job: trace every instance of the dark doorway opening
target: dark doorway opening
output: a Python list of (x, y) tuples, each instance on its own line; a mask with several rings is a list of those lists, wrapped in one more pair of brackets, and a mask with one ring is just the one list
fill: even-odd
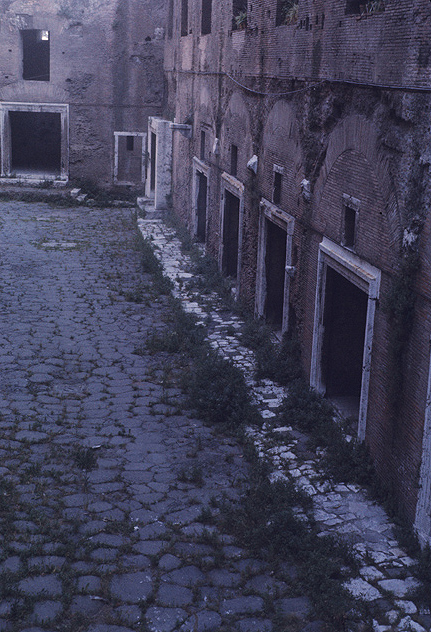
[(326, 396), (342, 409), (346, 407), (353, 417), (358, 415), (362, 380), (362, 369), (368, 299), (368, 295), (332, 268), (328, 267), (326, 278), (325, 305), (324, 314), (324, 332), (322, 356), (322, 374), (326, 389)]
[(282, 327), (284, 304), (284, 291), (285, 277), (286, 255), (286, 231), (274, 223), (266, 219), (267, 236), (265, 262), (266, 276), (266, 293), (265, 316), (268, 322), (278, 327)]
[(223, 228), (223, 247), (222, 270), (225, 275), (237, 278), (238, 256), (239, 234), (239, 217), (240, 199), (225, 189), (224, 219)]
[(207, 185), (208, 187), (207, 177), (201, 172), (197, 172), (198, 182), (197, 209), (197, 230), (196, 234), (198, 241), (205, 243), (206, 235), (206, 226), (207, 204)]
[(157, 138), (155, 133), (151, 131), (151, 139), (150, 162), (150, 187), (151, 191), (155, 191), (156, 175), (156, 158)]
[(61, 115), (57, 113), (43, 112), (10, 111), (9, 116), (11, 135), (11, 172), (31, 173), (38, 172), (49, 175), (60, 175), (61, 171)]
[(122, 135), (118, 137), (118, 162), (117, 181), (120, 183), (137, 184), (142, 182), (142, 137), (129, 135), (125, 136)]

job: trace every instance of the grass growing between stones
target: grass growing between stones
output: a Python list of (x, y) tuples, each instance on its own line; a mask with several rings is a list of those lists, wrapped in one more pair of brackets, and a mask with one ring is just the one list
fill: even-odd
[[(255, 457), (254, 450), (249, 450), (251, 457), (251, 476), (240, 502), (227, 502), (221, 504), (221, 516), (214, 519), (210, 510), (201, 514), (200, 521), (212, 524), (216, 521), (224, 531), (228, 531), (241, 546), (252, 550), (253, 554), (272, 564), (275, 569), (280, 569), (283, 561), (298, 565), (299, 573), (297, 589), (309, 595), (315, 610), (315, 616), (324, 620), (330, 631), (356, 629), (355, 624), (362, 625), (362, 630), (370, 629), (365, 622), (367, 615), (355, 599), (342, 587), (342, 583), (357, 572), (355, 559), (348, 546), (334, 538), (320, 537), (312, 517), (311, 500), (289, 481), (271, 482), (268, 468)], [(242, 371), (216, 353), (204, 339), (202, 328), (197, 327), (194, 319), (185, 314), (178, 303), (171, 312), (168, 332), (154, 332), (147, 340), (147, 349), (153, 353), (167, 352), (182, 355), (183, 384), (188, 406), (194, 410), (200, 419), (227, 432), (238, 435), (245, 424), (261, 424), (262, 420), (251, 399)], [(283, 369), (286, 381), (294, 380), (298, 375), (296, 350)], [(273, 349), (266, 346), (266, 342), (257, 345), (266, 351), (262, 355), (271, 356)], [(195, 478), (191, 472), (180, 473), (186, 483)], [(286, 340), (285, 345), (292, 350), (298, 349), (294, 340)]]
[(320, 537), (312, 517), (312, 500), (288, 481), (270, 481), (268, 466), (254, 458), (252, 465), (249, 483), (239, 503), (227, 503), (222, 505), (221, 526), (233, 535), (241, 546), (250, 548), (254, 556), (262, 557), (276, 569), (280, 569), (285, 562), (295, 564), (299, 573), (294, 588), (309, 595), (317, 616), (325, 621), (331, 630), (355, 629), (355, 623), (366, 624), (368, 613), (342, 586), (342, 582), (357, 573), (357, 564), (349, 546), (336, 538)]

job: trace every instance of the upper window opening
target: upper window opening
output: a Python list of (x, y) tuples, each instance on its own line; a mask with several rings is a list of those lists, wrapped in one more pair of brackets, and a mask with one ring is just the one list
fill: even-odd
[(347, 15), (364, 15), (364, 16), (384, 11), (385, 7), (385, 3), (384, 0), (370, 0), (366, 2), (363, 0), (346, 0), (346, 4), (345, 13)]
[(201, 28), (201, 34), (204, 35), (211, 33), (212, 6), (212, 0), (202, 0), (202, 5)]
[(201, 130), (200, 139), (200, 158), (201, 160), (205, 160), (206, 156), (206, 135), (205, 131)]
[(232, 30), (244, 30), (247, 25), (247, 0), (233, 0), (232, 26)]
[(23, 73), (22, 75), (24, 80), (43, 81), (50, 81), (50, 35), (48, 30), (25, 29), (21, 31), (22, 46), (23, 52)]
[(276, 26), (293, 24), (297, 22), (298, 18), (299, 6), (298, 0), (277, 0), (276, 22)]
[(188, 35), (188, 0), (182, 0), (181, 5), (181, 36), (185, 36)]
[(134, 149), (134, 137), (132, 136), (127, 136), (126, 139), (126, 149), (129, 151), (133, 151)]
[(273, 190), (273, 200), (272, 200), (274, 204), (279, 205), (281, 201), (282, 181), (282, 174), (276, 171), (274, 171)]
[(237, 176), (238, 166), (238, 147), (232, 143), (231, 148), (231, 175), (235, 177)]
[(349, 248), (354, 248), (355, 244), (356, 236), (356, 211), (352, 208), (346, 206), (344, 210), (344, 234), (343, 245)]
[(167, 35), (168, 39), (171, 39), (173, 35), (173, 17), (174, 11), (173, 0), (169, 0), (168, 12), (167, 29)]

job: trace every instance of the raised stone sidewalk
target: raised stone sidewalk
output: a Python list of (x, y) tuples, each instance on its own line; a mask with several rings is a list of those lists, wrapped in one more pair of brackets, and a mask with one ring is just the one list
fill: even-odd
[(323, 479), (319, 464), (319, 453), (311, 459), (304, 460), (298, 439), (292, 438), (290, 427), (273, 428), (271, 421), (286, 391), (269, 380), (254, 381), (254, 354), (240, 343), (241, 320), (233, 314), (228, 314), (217, 295), (203, 298), (187, 281), (191, 276), (191, 264), (188, 256), (182, 253), (181, 244), (174, 231), (147, 206), (145, 219), (138, 219), (138, 225), (143, 237), (151, 239), (166, 276), (173, 282), (175, 295), (180, 299), (185, 310), (192, 313), (204, 323), (209, 315), (213, 325), (208, 337), (212, 346), (242, 369), (263, 417), (267, 420), (262, 429), (249, 428), (248, 432), (262, 457), (270, 458), (274, 467), (273, 478), (294, 477), (297, 486), (313, 498), (315, 519), (321, 525), (322, 533), (339, 534), (351, 542), (361, 563), (360, 575), (348, 583), (347, 587), (354, 596), (381, 606), (381, 616), (374, 621), (375, 632), (423, 632), (431, 629), (431, 613), (419, 609), (408, 595), (418, 585), (411, 572), (414, 561), (399, 546), (394, 536), (394, 527), (381, 507), (368, 499), (366, 493), (355, 485), (333, 484)]

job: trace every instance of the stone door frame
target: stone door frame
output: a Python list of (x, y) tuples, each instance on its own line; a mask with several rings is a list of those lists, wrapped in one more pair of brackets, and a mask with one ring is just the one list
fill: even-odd
[(114, 163), (113, 178), (114, 184), (121, 185), (135, 185), (138, 183), (118, 180), (119, 164), (119, 137), (135, 137), (141, 138), (142, 145), (141, 158), (141, 183), (144, 184), (146, 179), (146, 165), (147, 143), (147, 132), (122, 132), (114, 131)]
[(282, 322), (282, 334), (288, 331), (289, 323), (289, 306), (290, 284), (294, 271), (292, 265), (292, 246), (295, 221), (293, 217), (280, 208), (262, 197), (260, 204), (260, 209), (258, 245), (255, 311), (256, 316), (263, 318), (265, 314), (266, 290), (266, 264), (265, 264), (267, 244), (267, 225), (266, 220), (269, 220), (286, 232), (286, 252), (284, 285), (283, 315)]
[[(28, 180), (32, 182), (40, 182), (44, 180), (56, 180), (67, 182), (69, 177), (69, 104), (38, 103), (4, 102), (0, 104), (0, 177), (8, 180), (6, 181), (23, 180)], [(11, 178), (11, 149), (12, 145), (11, 132), (9, 117), (9, 112), (18, 112), (51, 113), (60, 114), (61, 126), (61, 145), (60, 176), (51, 176), (48, 175), (42, 179), (40, 177), (24, 176), (17, 176), (17, 178)]]
[(224, 221), (226, 190), (239, 199), (239, 219), (238, 242), (238, 252), (237, 267), (236, 286), (235, 290), (237, 299), (239, 297), (240, 287), (240, 277), (242, 261), (243, 224), (244, 208), (244, 196), (245, 188), (244, 184), (235, 177), (223, 171), (221, 178), (220, 209), (220, 237), (218, 262), (220, 271), (223, 271), (223, 263), (224, 245), (223, 241), (224, 227)]
[(368, 403), (375, 311), (380, 289), (381, 271), (351, 252), (328, 239), (324, 236), (319, 246), (316, 291), (310, 379), (310, 385), (323, 395), (325, 391), (322, 374), (322, 353), (324, 333), (324, 314), (326, 287), (326, 275), (327, 267), (330, 267), (367, 294), (368, 298), (363, 358), (358, 427), (358, 440), (365, 440)]
[[(199, 182), (199, 173), (203, 174), (207, 179), (206, 206), (207, 212), (209, 205), (210, 173), (211, 169), (207, 164), (195, 156), (193, 156), (192, 161), (193, 168), (192, 185), (192, 219), (191, 223), (192, 233), (196, 238), (198, 226), (198, 204)], [(205, 233), (207, 236), (208, 218), (208, 211), (206, 214), (206, 224)]]

